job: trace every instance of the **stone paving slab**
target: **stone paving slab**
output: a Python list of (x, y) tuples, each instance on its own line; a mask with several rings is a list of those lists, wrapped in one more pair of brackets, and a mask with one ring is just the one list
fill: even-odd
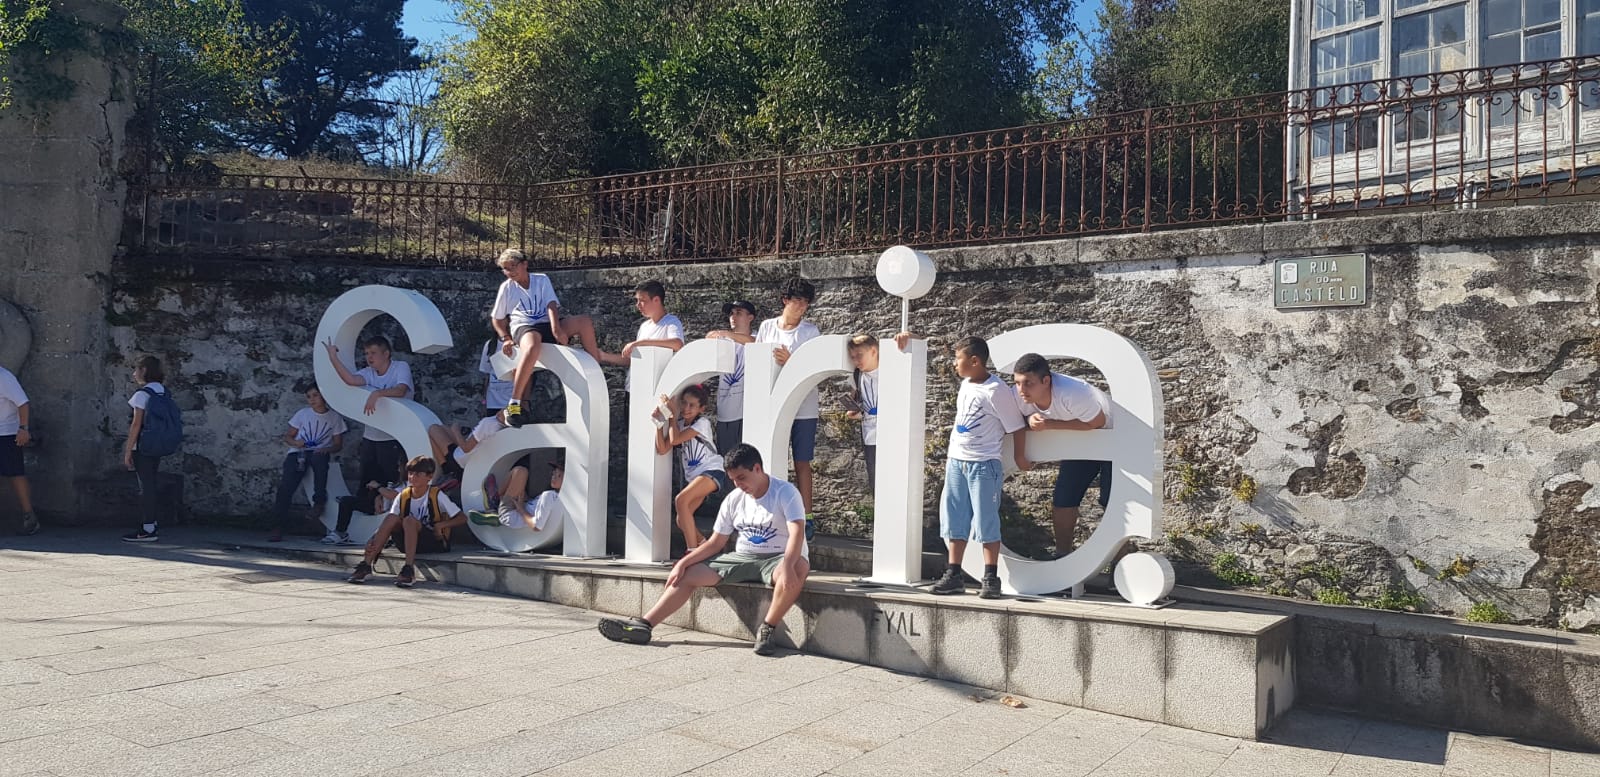
[(1015, 709), (992, 691), (792, 652), (771, 659), (754, 656), (742, 641), (668, 627), (658, 629), (658, 644), (642, 647), (607, 643), (593, 629), (595, 613), (433, 584), (405, 592), (390, 585), (350, 586), (330, 567), (208, 547), (130, 546), (92, 532), (51, 532), (31, 539), (0, 538), (0, 777), (104, 775), (471, 775), (864, 777), (927, 775), (1078, 777), (1370, 775), (1379, 776), (1592, 777), (1600, 772), (1600, 755), (1313, 710), (1294, 710), (1263, 742), (1249, 741), (1027, 699)]

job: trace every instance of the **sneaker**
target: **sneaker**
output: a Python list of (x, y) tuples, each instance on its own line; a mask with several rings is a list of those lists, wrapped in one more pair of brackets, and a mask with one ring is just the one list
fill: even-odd
[(646, 621), (641, 618), (604, 618), (599, 621), (598, 630), (603, 636), (612, 641), (644, 645), (650, 642), (652, 634), (652, 626)]
[(492, 473), (485, 478), (484, 486), (484, 490), (486, 505), (489, 510), (493, 511), (498, 509), (500, 500), (500, 496), (496, 477)]
[(339, 545), (342, 537), (347, 539), (348, 535), (334, 530), (329, 530), (327, 534), (321, 539), (321, 543), (327, 545)]
[(36, 534), (40, 529), (40, 524), (35, 514), (31, 512), (23, 513), (21, 526), (17, 533), (23, 536), (30, 536)]
[(511, 427), (518, 428), (522, 427), (527, 421), (527, 415), (519, 403), (510, 403), (504, 411), (506, 424)]
[(365, 561), (361, 561), (355, 568), (353, 572), (346, 581), (353, 584), (359, 584), (364, 583), (368, 576), (372, 573), (373, 569), (371, 565)]
[(403, 566), (395, 582), (395, 586), (403, 588), (412, 588), (415, 583), (415, 570), (412, 565), (408, 564)]
[(757, 655), (766, 656), (772, 655), (778, 649), (773, 640), (775, 628), (764, 622), (759, 627), (756, 636), (753, 649)]
[(979, 597), (983, 599), (998, 599), (1002, 597), (1002, 591), (1001, 582), (998, 576), (985, 576), (980, 583), (980, 588)]
[(483, 511), (468, 511), (467, 515), (471, 524), (483, 526), (502, 526), (498, 513), (494, 513)]
[(353, 546), (362, 544), (355, 541), (348, 535), (348, 533), (339, 532), (337, 540), (335, 544), (339, 546)]
[(959, 569), (947, 568), (944, 574), (934, 585), (931, 589), (931, 593), (938, 595), (964, 594), (966, 589), (963, 574)]
[(158, 534), (154, 532), (146, 532), (141, 529), (122, 536), (122, 541), (139, 543), (148, 542), (155, 542), (159, 540)]

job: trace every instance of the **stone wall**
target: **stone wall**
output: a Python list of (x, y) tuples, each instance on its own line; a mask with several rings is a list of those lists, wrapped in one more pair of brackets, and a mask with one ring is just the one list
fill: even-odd
[[(941, 283), (913, 309), (913, 329), (933, 335), (939, 355), (930, 378), (929, 523), (933, 522), (955, 382), (941, 350), (958, 335), (988, 335), (1037, 322), (1082, 322), (1108, 327), (1141, 345), (1162, 372), (1167, 426), (1167, 533), (1155, 542), (1178, 561), (1182, 580), (1203, 584), (1223, 580), (1284, 595), (1461, 613), (1486, 600), (1516, 620), (1581, 628), (1600, 615), (1600, 469), (1595, 459), (1600, 411), (1599, 205), (1569, 205), (1260, 225), (938, 251)], [(475, 353), (487, 332), (485, 314), (499, 277), (486, 258), (483, 272), (312, 264), (128, 259), (117, 266), (110, 319), (117, 351), (153, 350), (171, 359), (192, 430), (184, 464), (195, 510), (212, 514), (260, 514), (281, 452), (274, 440), (299, 402), (290, 386), (311, 371), (312, 333), (326, 303), (355, 284), (384, 283), (418, 289), (436, 302), (456, 332), (457, 348), (431, 357), (411, 357), (422, 399), (444, 418), (468, 420), (481, 388)], [(637, 322), (628, 293), (641, 280), (660, 276), (670, 288), (669, 305), (695, 333), (717, 326), (720, 301), (745, 296), (772, 315), (779, 281), (799, 272), (821, 289), (812, 316), (825, 332), (890, 334), (898, 325), (898, 307), (872, 281), (873, 256), (551, 273), (568, 311), (594, 314), (608, 349), (628, 340)], [(1370, 254), (1370, 303), (1360, 308), (1281, 312), (1272, 308), (1271, 258), (1354, 251)], [(861, 534), (871, 520), (855, 430), (839, 413), (843, 381), (825, 390), (817, 504), (826, 529)], [(1007, 543), (1024, 552), (1046, 553), (1050, 469), (1011, 479), (1005, 511)], [(620, 514), (621, 440), (613, 464), (613, 511)], [(621, 412), (621, 370), (608, 369), (615, 414)], [(112, 436), (126, 422), (118, 402), (103, 421)]]
[[(75, 84), (69, 97), (40, 106), (20, 88), (15, 105), (0, 113), (0, 304), (9, 301), (8, 315), (0, 315), (0, 350), (30, 395), (31, 421), (40, 442), (27, 456), (35, 505), (48, 519), (63, 520), (98, 506), (78, 485), (99, 479), (120, 453), (101, 428), (121, 367), (110, 367), (105, 316), (112, 259), (120, 233), (124, 186), (118, 174), (125, 148), (125, 127), (132, 110), (127, 71), (115, 63), (78, 51), (61, 51), (57, 61), (46, 63)], [(58, 10), (81, 19), (86, 37), (116, 26), (125, 12), (114, 4), (95, 0), (66, 0)], [(0, 533), (9, 533), (13, 504), (8, 493), (0, 503)], [(83, 50), (95, 49), (94, 41), (86, 41)], [(32, 345), (15, 348), (24, 339)]]

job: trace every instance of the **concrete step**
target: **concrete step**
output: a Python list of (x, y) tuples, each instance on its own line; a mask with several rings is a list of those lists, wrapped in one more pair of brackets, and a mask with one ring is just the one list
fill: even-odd
[[(975, 596), (937, 597), (917, 588), (890, 588), (859, 584), (851, 574), (815, 573), (784, 625), (790, 645), (803, 651), (1045, 700), (1230, 736), (1257, 738), (1294, 705), (1293, 616), (1178, 603), (1159, 609), (1138, 608), (1107, 598), (1073, 599), (1026, 597), (986, 601)], [(418, 572), (424, 579), (626, 616), (638, 616), (661, 595), (669, 569), (664, 566), (473, 551), (418, 558)], [(701, 592), (667, 624), (749, 641), (771, 594), (762, 586), (732, 584)], [(239, 546), (349, 567), (359, 561), (359, 548), (332, 548), (304, 540), (276, 543), (241, 538)], [(392, 553), (379, 560), (379, 574), (394, 574), (400, 562)]]

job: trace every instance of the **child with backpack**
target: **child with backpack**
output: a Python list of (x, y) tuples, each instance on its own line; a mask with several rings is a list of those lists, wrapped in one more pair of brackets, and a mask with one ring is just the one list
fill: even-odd
[(421, 456), (412, 459), (405, 465), (407, 486), (399, 492), (379, 528), (367, 544), (364, 557), (347, 581), (351, 583), (363, 583), (372, 572), (374, 563), (394, 531), (401, 530), (404, 563), (395, 583), (398, 587), (409, 588), (415, 584), (414, 558), (418, 552), (434, 553), (450, 551), (449, 536), (451, 529), (467, 524), (467, 516), (441, 489), (430, 485), (437, 466), (431, 457)]
[(135, 473), (138, 480), (141, 524), (140, 528), (121, 537), (126, 542), (154, 542), (159, 540), (158, 533), (159, 494), (158, 490), (159, 464), (162, 457), (178, 452), (183, 434), (181, 412), (162, 382), (165, 378), (160, 359), (146, 355), (137, 360), (133, 373), (133, 381), (141, 386), (127, 402), (133, 409), (133, 415), (123, 453), (123, 464), (126, 469)]

